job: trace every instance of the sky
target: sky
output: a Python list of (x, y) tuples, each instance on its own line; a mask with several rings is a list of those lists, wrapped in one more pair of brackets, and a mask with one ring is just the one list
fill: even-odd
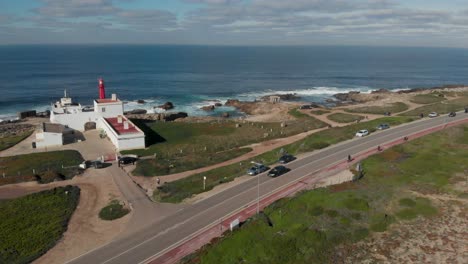
[(0, 45), (23, 44), (168, 44), (195, 45), (357, 45), (380, 46), (424, 46), (468, 48), (468, 0), (0, 0)]

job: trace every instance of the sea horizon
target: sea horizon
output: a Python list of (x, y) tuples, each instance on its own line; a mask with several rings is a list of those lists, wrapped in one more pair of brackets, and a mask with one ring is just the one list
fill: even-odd
[[(0, 45), (0, 65), (3, 70), (0, 74), (0, 120), (15, 116), (18, 111), (33, 109), (39, 111), (47, 110), (50, 104), (62, 97), (65, 88), (78, 103), (89, 106), (97, 95), (97, 78), (104, 77), (108, 96), (115, 92), (125, 103), (125, 110), (143, 109), (152, 111), (153, 107), (171, 100), (176, 106), (175, 111), (186, 112), (190, 115), (219, 115), (219, 112), (206, 112), (199, 109), (203, 106), (232, 99), (251, 101), (270, 94), (295, 93), (307, 102), (322, 102), (337, 93), (353, 91), (367, 92), (384, 88), (390, 90), (432, 87), (468, 83), (468, 56), (463, 48), (426, 47), (338, 46), (247, 46), (139, 44), (34, 44), (30, 45)], [(144, 100), (146, 104), (138, 104), (136, 100)], [(236, 111), (227, 108), (218, 111)]]

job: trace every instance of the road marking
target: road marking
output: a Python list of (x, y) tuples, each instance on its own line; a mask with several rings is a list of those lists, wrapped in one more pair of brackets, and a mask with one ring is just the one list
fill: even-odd
[[(429, 125), (431, 126), (423, 131), (435, 128), (440, 126), (465, 120), (467, 118), (460, 118), (451, 122), (447, 122), (446, 119), (441, 116), (439, 118), (435, 118), (428, 120), (418, 120), (399, 126), (402, 130), (397, 131), (395, 127), (390, 129), (395, 129), (382, 137), (385, 138), (411, 129), (415, 129), (422, 126)], [(310, 162), (296, 168), (296, 170), (334, 155), (345, 151), (350, 148), (354, 148), (382, 138), (375, 136), (377, 138), (369, 139), (374, 133), (369, 136), (356, 140), (355, 138), (332, 145), (332, 148), (336, 148), (343, 145), (356, 141), (362, 140), (363, 142), (353, 146), (351, 146), (338, 152), (335, 152), (319, 159)], [(204, 231), (219, 223), (216, 221), (201, 229), (167, 247), (159, 252), (140, 262), (140, 264), (164, 254), (169, 251)], [(281, 189), (285, 189), (305, 178), (313, 175), (326, 168), (321, 168), (305, 175), (297, 179), (260, 196), (262, 199)], [(175, 228), (171, 227), (162, 231), (131, 248), (103, 262), (106, 263), (144, 244)], [(177, 226), (181, 225), (205, 212), (217, 207), (230, 200), (256, 188), (258, 186), (253, 186), (242, 193), (227, 199), (220, 203), (199, 213), (176, 225)], [(256, 199), (242, 206), (220, 218), (228, 218), (256, 202), (258, 200)], [(110, 244), (115, 241), (111, 241), (97, 248), (82, 254), (64, 263), (69, 263), (85, 255), (89, 254)], [(331, 150), (326, 148), (321, 150), (312, 152), (308, 155), (291, 163), (299, 162), (325, 151)], [(344, 161), (339, 160), (336, 162), (332, 163), (330, 167), (334, 166), (343, 162)], [(443, 124), (431, 124), (436, 120), (440, 121), (444, 119)], [(251, 180), (246, 181), (246, 183), (255, 180), (253, 177)], [(265, 180), (262, 184), (269, 182), (271, 180)], [(370, 149), (367, 149), (356, 153), (361, 153)], [(386, 144), (392, 141), (386, 141), (385, 144)], [(234, 186), (230, 187), (225, 190), (233, 188)], [(377, 134), (383, 133), (383, 131)]]

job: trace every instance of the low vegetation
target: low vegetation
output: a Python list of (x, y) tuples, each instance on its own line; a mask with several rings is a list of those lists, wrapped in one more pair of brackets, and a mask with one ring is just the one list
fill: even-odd
[(425, 105), (412, 110), (401, 114), (403, 116), (419, 116), (422, 112), (426, 117), (429, 113), (433, 112), (436, 112), (440, 114), (445, 114), (454, 111), (458, 111), (462, 110), (466, 107), (468, 107), (468, 95), (467, 97), (463, 97), (455, 99), (448, 101), (443, 101), (436, 103)]
[(118, 219), (126, 215), (131, 211), (123, 205), (122, 205), (120, 201), (116, 200), (112, 200), (108, 205), (101, 209), (99, 213), (99, 217), (104, 220), (109, 220), (107, 221)]
[(313, 110), (309, 113), (316, 115), (321, 115), (326, 114), (331, 112), (328, 110), (322, 110), (318, 109), (320, 110)]
[(414, 103), (421, 104), (430, 104), (440, 102), (446, 100), (446, 99), (443, 94), (439, 93), (430, 93), (428, 94), (420, 94), (413, 96), (413, 97), (410, 101)]
[(344, 110), (348, 112), (355, 113), (379, 114), (382, 115), (388, 112), (392, 114), (402, 112), (408, 110), (409, 106), (404, 103), (400, 102), (396, 102), (396, 103), (387, 104), (382, 106), (366, 106), (353, 108), (345, 109)]
[(287, 152), (294, 155), (319, 149), (324, 148), (328, 146), (354, 137), (357, 130), (364, 129), (374, 130), (380, 123), (387, 123), (392, 126), (408, 122), (414, 119), (403, 117), (386, 117), (343, 127), (336, 127), (321, 131), (309, 136), (304, 139), (275, 150), (270, 151), (240, 163), (233, 164), (190, 176), (173, 182), (166, 183), (158, 188), (154, 193), (154, 199), (159, 201), (177, 203), (196, 194), (204, 192), (203, 187), (203, 177), (206, 176), (206, 190), (210, 190), (220, 184), (231, 181), (235, 178), (240, 176), (245, 175), (247, 169), (251, 166), (250, 162), (255, 161), (270, 165), (276, 163), (282, 153)]
[(347, 256), (337, 254), (337, 247), (353, 244), (368, 237), (372, 232), (384, 232), (390, 228), (395, 229), (400, 222), (407, 222), (419, 217), (437, 217), (439, 211), (426, 196), (432, 194), (451, 193), (458, 194), (454, 186), (465, 178), (457, 178), (457, 174), (468, 169), (466, 158), (468, 154), (468, 126), (458, 126), (394, 147), (363, 161), (364, 176), (361, 180), (300, 193), (294, 197), (281, 199), (265, 209), (263, 213), (244, 223), (239, 230), (228, 232), (221, 238), (204, 247), (195, 254), (185, 257), (182, 262), (186, 264), (203, 263), (229, 263), (233, 262), (252, 263), (332, 263)]
[(76, 166), (84, 160), (78, 151), (70, 150), (66, 150), (64, 151), (57, 151), (45, 152), (21, 155), (4, 157), (0, 157), (0, 185), (36, 180), (41, 183), (45, 183), (57, 180), (62, 180), (71, 178), (78, 174), (80, 170)]
[(251, 151), (251, 148), (237, 148), (231, 150), (215, 153), (202, 152), (197, 154), (193, 153), (186, 155), (168, 157), (162, 156), (157, 156), (153, 159), (148, 159), (140, 160), (131, 174), (138, 176), (151, 176), (149, 177), (167, 175), (182, 172), (215, 164), (235, 158)]
[(0, 263), (29, 263), (45, 253), (59, 241), (66, 230), (69, 221), (79, 201), (80, 193), (80, 188), (73, 186), (67, 186), (65, 187), (60, 187), (11, 200), (6, 200), (0, 201)]
[(32, 131), (29, 131), (22, 134), (13, 136), (4, 137), (0, 138), (0, 151), (7, 149), (17, 144), (22, 141), (28, 137), (32, 134)]
[(364, 116), (356, 115), (341, 113), (336, 113), (329, 115), (326, 117), (330, 120), (340, 123), (349, 123), (364, 119)]
[(138, 162), (134, 175), (154, 176), (165, 175), (199, 168), (225, 161), (237, 157), (251, 150), (243, 147), (250, 144), (272, 139), (290, 136), (313, 129), (324, 127), (325, 123), (302, 113), (294, 109), (289, 113), (297, 119), (284, 123), (274, 123), (236, 122), (230, 120), (222, 120), (200, 123), (176, 122), (164, 122), (144, 123), (140, 121), (135, 122), (144, 130), (149, 142), (150, 147), (142, 150), (123, 151), (124, 154), (136, 154), (142, 156), (155, 156), (154, 160)]

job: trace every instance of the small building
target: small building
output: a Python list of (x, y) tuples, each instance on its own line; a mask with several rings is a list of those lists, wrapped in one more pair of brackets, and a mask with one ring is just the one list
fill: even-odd
[(46, 123), (42, 123), (41, 132), (37, 133), (36, 134), (35, 148), (42, 148), (56, 146), (62, 146), (64, 141), (63, 137), (65, 131), (66, 133), (66, 129), (63, 125), (59, 124)]
[(125, 150), (132, 149), (145, 148), (145, 134), (135, 125), (123, 115), (120, 115), (116, 117), (101, 118), (100, 121), (101, 122), (98, 126), (102, 128), (105, 132), (108, 137), (114, 145), (118, 150)]
[(278, 96), (270, 96), (269, 99), (271, 103), (279, 103), (281, 98)]
[[(65, 92), (64, 97), (52, 105), (52, 109), (50, 115), (50, 119), (51, 123), (63, 125), (64, 127), (79, 131), (84, 131), (92, 129), (102, 129), (106, 135), (118, 150), (144, 148), (145, 146), (145, 134), (129, 120), (124, 115), (124, 111), (123, 102), (117, 98), (117, 94), (112, 94), (111, 98), (105, 98), (104, 80), (99, 79), (99, 99), (95, 99), (93, 107), (89, 106), (83, 106), (79, 103), (75, 103)], [(43, 136), (39, 135), (40, 140)]]

